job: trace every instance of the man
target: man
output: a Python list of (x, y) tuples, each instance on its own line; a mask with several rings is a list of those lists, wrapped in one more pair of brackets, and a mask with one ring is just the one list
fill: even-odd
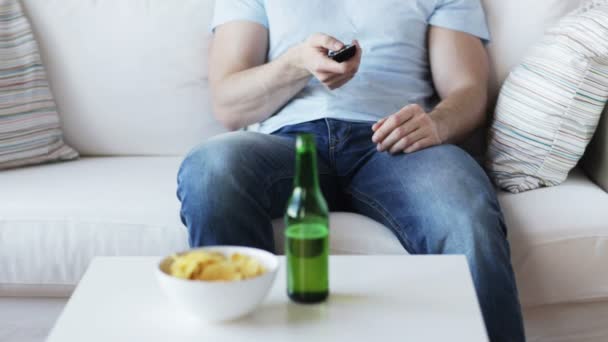
[[(489, 334), (493, 341), (524, 341), (524, 334), (504, 222), (493, 187), (482, 169), (465, 151), (451, 144), (460, 142), (485, 121), (489, 61), (482, 42), (490, 38), (480, 0), (378, 0), (367, 2), (340, 0), (223, 0), (216, 3), (213, 25), (214, 35), (210, 56), (210, 80), (214, 113), (219, 121), (232, 131), (258, 123), (257, 132), (233, 132), (212, 139), (192, 151), (184, 161), (178, 176), (182, 221), (188, 226), (191, 246), (221, 244), (253, 246), (273, 251), (274, 247), (271, 220), (282, 216), (291, 191), (294, 172), (294, 138), (297, 133), (312, 133), (316, 137), (322, 190), (332, 210), (349, 210), (375, 219), (391, 229), (407, 251), (418, 254), (463, 254), (467, 257)], [(338, 63), (326, 57), (329, 50), (338, 50), (349, 40), (358, 45), (357, 54), (347, 62)]]

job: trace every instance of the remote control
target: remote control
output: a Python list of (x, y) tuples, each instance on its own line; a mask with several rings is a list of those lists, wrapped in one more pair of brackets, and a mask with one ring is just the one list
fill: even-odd
[(355, 56), (357, 49), (356, 45), (352, 44), (348, 45), (345, 46), (345, 47), (338, 51), (329, 51), (328, 53), (328, 57), (339, 63), (345, 62)]

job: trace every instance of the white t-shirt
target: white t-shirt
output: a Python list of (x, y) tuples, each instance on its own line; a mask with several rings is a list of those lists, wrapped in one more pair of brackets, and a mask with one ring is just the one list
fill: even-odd
[(365, 1), (343, 0), (217, 0), (211, 29), (231, 21), (244, 20), (258, 23), (269, 29), (269, 45), (268, 60), (271, 61), (284, 53), (291, 47), (303, 41), (313, 33), (319, 32), (331, 35), (347, 44), (356, 38), (364, 50), (361, 65), (356, 76), (342, 88), (330, 92), (314, 78), (290, 102), (271, 117), (260, 124), (258, 131), (270, 133), (286, 126), (323, 118), (331, 118), (349, 121), (374, 121), (394, 113), (406, 105), (416, 103), (429, 110), (435, 105), (436, 99), (428, 57), (427, 40), (428, 25), (432, 25), (468, 33), (487, 41), (489, 37), (485, 16), (480, 0), (383, 0)]

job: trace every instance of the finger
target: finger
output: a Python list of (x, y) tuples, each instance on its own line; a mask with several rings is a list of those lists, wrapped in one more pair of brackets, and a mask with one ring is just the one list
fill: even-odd
[(415, 120), (409, 120), (403, 124), (392, 131), (387, 138), (382, 141), (379, 146), (379, 151), (383, 152), (391, 149), (393, 145), (401, 139), (406, 137), (412, 133), (420, 129), (420, 123)]
[(315, 33), (307, 40), (313, 47), (336, 51), (341, 49), (345, 46), (342, 42), (335, 38), (326, 34), (320, 33)]
[(353, 76), (349, 76), (345, 77), (342, 77), (337, 79), (333, 81), (329, 84), (329, 88), (332, 90), (337, 89), (343, 86), (351, 80), (352, 80)]
[(407, 154), (416, 152), (427, 148), (436, 145), (431, 138), (425, 138), (420, 140), (419, 140), (408, 147), (405, 151)]
[(360, 64), (361, 58), (361, 53), (360, 49), (357, 49), (356, 55), (352, 58), (345, 62), (339, 63), (321, 53), (320, 54), (321, 59), (319, 60), (318, 67), (318, 71), (323, 72), (329, 72), (344, 75), (349, 75), (354, 76), (358, 72)]
[(354, 44), (357, 48), (355, 55), (355, 56), (346, 62), (349, 66), (353, 73), (356, 73), (358, 70), (361, 62), (362, 56), (363, 51), (359, 44), (358, 40), (353, 40), (352, 44)]
[(396, 142), (397, 143), (401, 139), (405, 137), (415, 129), (419, 127), (412, 127), (411, 122), (407, 122), (402, 125), (394, 129), (382, 142), (378, 144), (378, 151), (382, 152), (390, 150)]
[(314, 75), (318, 80), (324, 84), (327, 84), (335, 81), (339, 78), (345, 77), (343, 75), (326, 72), (318, 72)]
[(424, 133), (418, 133), (424, 130), (420, 128), (411, 133), (406, 135), (394, 144), (390, 149), (389, 153), (394, 154), (400, 153), (404, 152), (407, 148), (417, 141), (424, 137)]
[(329, 73), (338, 74), (342, 75), (347, 73), (349, 70), (349, 65), (345, 63), (339, 63), (329, 58), (321, 53), (317, 56), (317, 65), (314, 72), (325, 73)]
[(405, 138), (402, 138), (396, 143), (392, 146), (389, 152), (391, 154), (395, 154), (404, 152), (404, 151), (407, 146), (407, 141), (408, 143), (407, 137), (403, 137)]
[(377, 144), (382, 144), (386, 137), (390, 135), (395, 129), (405, 122), (411, 118), (411, 115), (408, 115), (409, 111), (400, 111), (388, 117), (382, 126), (376, 131), (372, 137), (372, 141)]
[(387, 117), (386, 117), (384, 118), (383, 118), (378, 121), (372, 126), (372, 130), (375, 132), (378, 128), (382, 126), (382, 124), (386, 121)]
[(357, 64), (360, 64), (362, 58), (363, 52), (363, 50), (358, 40), (353, 40), (353, 42), (352, 43), (356, 45), (357, 49), (354, 59), (357, 61)]
[(406, 140), (406, 144), (405, 145), (400, 151), (404, 151), (417, 142), (423, 139), (430, 138), (430, 137), (429, 133), (427, 128), (422, 127), (418, 129), (405, 136)]
[(418, 111), (419, 106), (414, 105), (410, 105), (405, 107), (398, 112), (388, 117), (384, 123), (373, 135), (372, 140), (375, 143), (380, 143), (396, 128), (412, 118)]
[(328, 86), (328, 87), (333, 84), (336, 83), (343, 81), (343, 80), (352, 78), (352, 76), (348, 75), (339, 74), (324, 72), (317, 72), (319, 73), (315, 73), (315, 77), (326, 86)]

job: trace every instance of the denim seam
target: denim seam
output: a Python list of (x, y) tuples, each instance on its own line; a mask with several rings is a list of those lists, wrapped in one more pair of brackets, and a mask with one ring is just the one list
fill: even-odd
[(333, 146), (332, 140), (331, 125), (328, 119), (324, 119), (324, 120), (327, 130), (328, 146), (331, 147)]
[(335, 147), (334, 143), (332, 139), (331, 125), (328, 119), (326, 117), (325, 122), (327, 129), (328, 149), (329, 155), (330, 167), (335, 168), (335, 156), (334, 151), (335, 153)]
[(344, 136), (341, 141), (337, 142), (340, 144), (340, 143), (343, 144), (351, 137), (352, 133), (352, 125), (351, 123), (347, 123), (347, 130)]
[[(356, 189), (351, 187), (350, 189), (345, 192), (360, 201), (374, 209), (384, 218), (388, 221), (391, 226), (390, 228), (402, 243), (410, 254), (417, 254), (411, 242), (406, 235), (405, 232), (396, 221), (388, 211), (378, 202), (361, 192)], [(403, 230), (403, 234), (399, 233)]]
[(343, 173), (343, 175), (347, 175), (352, 174), (357, 167), (361, 167), (361, 165), (362, 161), (370, 158), (374, 155), (373, 154), (377, 152), (375, 149), (369, 149), (371, 150), (367, 152), (360, 158), (355, 162), (353, 164), (347, 171)]

